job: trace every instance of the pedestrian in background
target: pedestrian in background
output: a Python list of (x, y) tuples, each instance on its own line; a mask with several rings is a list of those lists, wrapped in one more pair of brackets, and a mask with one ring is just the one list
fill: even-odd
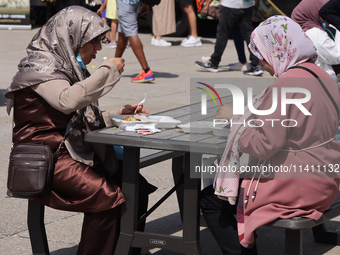
[(180, 2), (183, 12), (186, 14), (188, 22), (189, 30), (189, 35), (182, 41), (181, 46), (186, 47), (198, 47), (202, 46), (202, 44), (200, 38), (198, 38), (197, 25), (197, 21), (196, 14), (193, 8), (194, 0), (182, 0), (178, 1)]
[(320, 17), (328, 23), (333, 25), (339, 32), (340, 30), (340, 0), (329, 0), (319, 11), (319, 13)]
[[(101, 11), (101, 15), (99, 10), (99, 13), (98, 11), (100, 8), (97, 10), (97, 14), (100, 15), (105, 24), (109, 26), (109, 24), (111, 21), (106, 18), (106, 8), (105, 8)], [(105, 36), (105, 38), (103, 38), (102, 43), (107, 44), (109, 44), (111, 41), (110, 31), (108, 31)], [(105, 0), (101, 0), (101, 5), (100, 7), (104, 4)]]
[(172, 44), (163, 39), (162, 36), (176, 32), (175, 8), (175, 4), (174, 0), (162, 0), (159, 4), (152, 7), (153, 14), (152, 19), (152, 28), (153, 36), (151, 42), (151, 44), (155, 46), (166, 47), (171, 46)]
[(323, 5), (327, 3), (327, 0), (302, 0), (294, 9), (291, 15), (292, 19), (300, 25), (307, 35), (312, 41), (317, 50), (317, 59), (316, 64), (324, 70), (338, 83), (338, 80), (333, 68), (332, 69), (332, 65), (336, 65), (340, 64), (340, 45), (337, 45), (329, 36), (325, 30), (327, 24), (323, 25), (324, 21), (320, 16), (319, 11)]
[(111, 42), (106, 46), (112, 48), (116, 48), (117, 46), (116, 37), (118, 22), (118, 16), (116, 0), (104, 0), (103, 3), (97, 12), (98, 15), (102, 15), (102, 14), (106, 8), (106, 14), (105, 18), (111, 20)]
[[(212, 72), (218, 72), (218, 66), (220, 62), (228, 41), (230, 32), (237, 23), (239, 24), (243, 37), (246, 41), (248, 46), (250, 42), (250, 36), (253, 30), (252, 20), (254, 9), (254, 4), (255, 4), (253, 0), (247, 2), (243, 0), (222, 0), (220, 7), (220, 16), (218, 25), (217, 29), (217, 33), (214, 51), (210, 58), (210, 61), (205, 62), (201, 61), (196, 61), (196, 66), (202, 69)], [(250, 57), (250, 68), (243, 73), (247, 75), (258, 76), (263, 75), (263, 71), (260, 67), (258, 57), (257, 59), (249, 49)], [(211, 0), (207, 0), (207, 4), (210, 4)]]
[(155, 77), (148, 64), (143, 50), (143, 46), (141, 41), (138, 35), (138, 26), (137, 17), (142, 8), (142, 3), (138, 0), (117, 0), (118, 20), (118, 39), (116, 52), (114, 57), (122, 57), (125, 50), (128, 42), (129, 42), (134, 53), (142, 68), (142, 71), (135, 77), (131, 79), (131, 82), (137, 83), (148, 82), (155, 80)]

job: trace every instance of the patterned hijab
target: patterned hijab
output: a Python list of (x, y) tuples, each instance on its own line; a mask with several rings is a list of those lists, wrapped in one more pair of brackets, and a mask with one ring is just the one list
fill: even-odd
[[(79, 6), (71, 6), (62, 10), (52, 17), (37, 33), (29, 44), (26, 50), (28, 56), (21, 60), (18, 66), (19, 71), (15, 75), (11, 84), (6, 91), (5, 95), (9, 100), (9, 113), (14, 99), (13, 92), (24, 88), (42, 83), (51, 80), (60, 79), (67, 80), (71, 85), (87, 78), (91, 74), (86, 70), (82, 70), (77, 61), (76, 57), (80, 48), (96, 37), (104, 34), (110, 29), (98, 15), (83, 7)], [(67, 137), (66, 142), (66, 146), (73, 159), (84, 163), (91, 166), (94, 152), (90, 144), (83, 143), (84, 134), (92, 130), (105, 126), (104, 121), (98, 106), (97, 101), (87, 107), (76, 111), (74, 116), (69, 123), (66, 131)]]
[[(274, 77), (277, 78), (287, 71), (289, 67), (308, 61), (314, 62), (316, 58), (316, 50), (312, 42), (303, 31), (299, 25), (288, 17), (280, 16), (273, 16), (261, 23), (253, 32), (251, 36), (251, 40), (249, 47), (253, 54), (262, 60), (266, 60), (274, 69)], [(233, 125), (230, 133), (228, 137), (227, 144), (220, 162), (221, 169), (228, 169), (229, 166), (234, 168), (237, 171), (217, 171), (214, 183), (215, 194), (221, 199), (228, 200), (231, 205), (235, 204), (238, 193), (239, 181), (240, 159), (241, 151), (238, 144), (239, 139), (247, 127), (240, 125)], [(246, 106), (244, 115), (235, 115), (232, 119), (234, 123), (241, 123), (246, 122), (250, 119), (257, 118), (249, 110)], [(262, 90), (253, 100), (253, 105), (257, 110), (260, 106), (266, 90)]]
[(288, 17), (280, 16), (272, 16), (263, 22), (255, 29), (251, 35), (251, 40), (249, 47), (253, 54), (262, 60), (266, 60), (274, 69), (274, 78), (278, 78), (280, 76), (290, 67), (307, 61), (311, 62), (315, 62), (317, 56), (316, 54), (316, 50), (313, 43), (298, 24)]

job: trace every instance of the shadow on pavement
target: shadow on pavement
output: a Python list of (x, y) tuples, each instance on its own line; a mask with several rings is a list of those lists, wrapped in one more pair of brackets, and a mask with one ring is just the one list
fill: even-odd
[(63, 248), (52, 252), (49, 254), (54, 255), (75, 255), (77, 253), (78, 245), (75, 245), (75, 246), (67, 248)]

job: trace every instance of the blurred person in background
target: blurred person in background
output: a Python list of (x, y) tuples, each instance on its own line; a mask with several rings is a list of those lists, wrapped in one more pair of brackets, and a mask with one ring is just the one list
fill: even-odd
[[(212, 72), (218, 72), (218, 66), (221, 61), (223, 53), (227, 45), (229, 38), (229, 33), (233, 30), (235, 25), (239, 24), (242, 35), (248, 46), (250, 40), (250, 36), (253, 30), (252, 20), (254, 9), (254, 1), (252, 0), (247, 2), (242, 0), (223, 0), (220, 5), (220, 16), (217, 29), (216, 41), (213, 54), (210, 56), (210, 60), (205, 62), (203, 61), (196, 61), (196, 66), (202, 69)], [(259, 65), (259, 60), (255, 57), (250, 50), (250, 66), (248, 70), (244, 71), (244, 74), (248, 75), (257, 76), (261, 76), (263, 73), (263, 71)], [(206, 6), (210, 4), (212, 0), (208, 0), (206, 3)]]
[(152, 19), (152, 28), (153, 36), (151, 42), (152, 45), (162, 47), (168, 47), (172, 45), (170, 42), (168, 42), (161, 37), (164, 35), (171, 34), (176, 32), (175, 8), (175, 0), (162, 0), (159, 4), (152, 7), (153, 14)]
[(193, 4), (195, 4), (195, 0), (179, 0), (180, 4), (181, 4), (182, 10), (185, 14), (187, 18), (188, 22), (189, 30), (189, 35), (181, 42), (181, 46), (186, 47), (198, 47), (202, 46), (201, 40), (198, 36), (197, 27), (197, 19), (196, 14), (193, 7)]

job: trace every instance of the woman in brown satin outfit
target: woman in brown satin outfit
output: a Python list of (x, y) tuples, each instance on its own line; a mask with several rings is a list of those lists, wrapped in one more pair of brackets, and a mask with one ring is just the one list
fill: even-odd
[[(6, 93), (8, 100), (8, 114), (14, 107), (14, 116), (13, 143), (46, 143), (54, 153), (65, 136), (65, 143), (59, 152), (51, 191), (45, 195), (33, 198), (41, 203), (56, 209), (71, 211), (84, 212), (84, 219), (80, 243), (77, 254), (90, 254), (113, 255), (119, 231), (120, 205), (125, 201), (119, 186), (120, 179), (116, 173), (120, 168), (112, 146), (94, 146), (84, 141), (84, 135), (89, 131), (105, 127), (105, 118), (99, 108), (97, 100), (109, 92), (119, 80), (124, 67), (124, 58), (107, 58), (91, 76), (86, 67), (101, 49), (101, 40), (109, 29), (98, 15), (80, 6), (71, 6), (62, 10), (50, 19), (36, 34), (26, 49), (27, 55), (18, 65), (18, 71)], [(133, 114), (137, 104), (123, 106), (116, 114)], [(145, 198), (155, 188), (144, 180)], [(137, 112), (149, 113), (141, 105)]]

